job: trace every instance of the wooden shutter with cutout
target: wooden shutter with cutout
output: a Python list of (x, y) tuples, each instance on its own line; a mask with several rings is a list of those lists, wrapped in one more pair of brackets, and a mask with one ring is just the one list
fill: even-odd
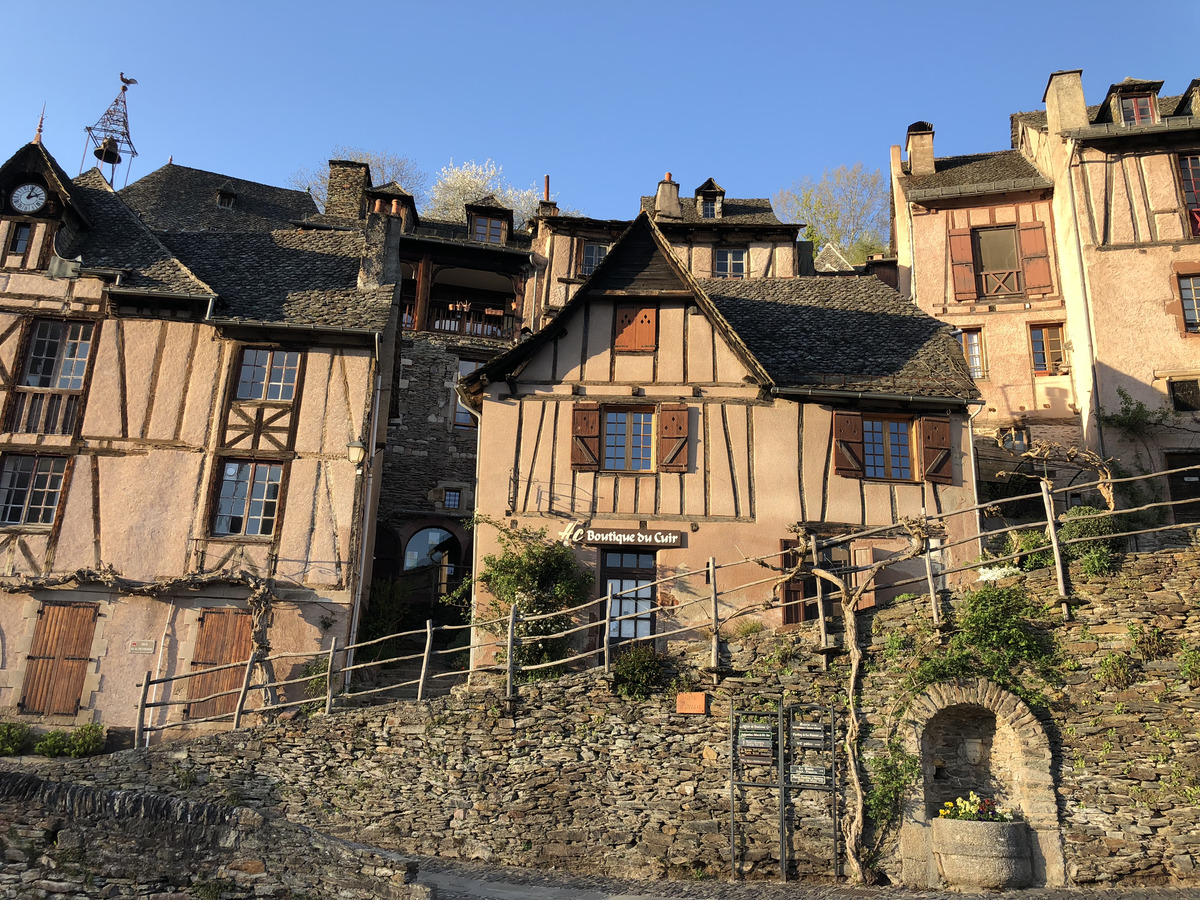
[(860, 478), (864, 477), (864, 454), (862, 421), (861, 414), (856, 412), (835, 411), (833, 424), (834, 436), (834, 468), (836, 474), (848, 477)]
[[(193, 672), (247, 662), (253, 649), (250, 614), (246, 611), (232, 608), (204, 608), (201, 612), (191, 666)], [(189, 680), (189, 703), (185, 710), (185, 718), (198, 719), (232, 714), (236, 710), (237, 697), (244, 675), (244, 666), (235, 665), (202, 674)], [(208, 700), (201, 699), (219, 693), (225, 695)]]
[(952, 229), (949, 233), (949, 245), (955, 301), (974, 301), (977, 297), (976, 276), (971, 229)]
[(688, 472), (688, 450), (689, 412), (687, 404), (662, 404), (659, 409), (658, 426), (658, 470), (664, 472)]
[(652, 305), (618, 305), (615, 310), (616, 320), (616, 331), (614, 349), (620, 351), (652, 351), (656, 349), (657, 309)]
[(1019, 229), (1019, 247), (1024, 275), (1025, 291), (1030, 292), (1047, 292), (1051, 290), (1052, 285), (1045, 226), (1039, 222), (1022, 224)]
[(71, 602), (67, 603), (45, 603), (39, 611), (33, 641), (29, 653), (19, 708), (26, 714), (47, 715), (75, 715), (80, 707), (84, 680), (92, 660), (90, 655), (99, 607), (98, 603)]
[(571, 465), (573, 469), (583, 471), (595, 471), (599, 470), (600, 452), (600, 406), (594, 403), (579, 403), (574, 406), (572, 413), (572, 430)]
[(950, 419), (946, 417), (923, 417), (920, 422), (922, 453), (922, 470), (925, 481), (943, 484), (951, 484), (953, 480), (953, 460), (951, 450), (951, 426)]

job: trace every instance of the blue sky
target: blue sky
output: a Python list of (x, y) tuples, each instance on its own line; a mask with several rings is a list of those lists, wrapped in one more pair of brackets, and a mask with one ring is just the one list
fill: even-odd
[(1165, 80), (1163, 94), (1178, 94), (1200, 70), (1190, 47), (1200, 26), (1200, 1), (1166, 0), (1141, 9), (1114, 2), (824, 2), (510, 2), (237, 2), (169, 3), (129, 0), (109, 5), (66, 0), (46, 16), (44, 3), (8, 4), (1, 70), (9, 89), (0, 113), (5, 157), (32, 137), (43, 102), (46, 106), (45, 144), (71, 175), (79, 171), (86, 126), (96, 121), (119, 91), (118, 71), (139, 79), (128, 95), (132, 138), (139, 151), (132, 180), (173, 159), (177, 163), (280, 185), (297, 169), (322, 163), (336, 144), (383, 149), (411, 157), (431, 174), (450, 161), (493, 158), (517, 186), (535, 186), (547, 172), (560, 202), (598, 217), (629, 218), (668, 169), (688, 193), (711, 175), (733, 196), (768, 196), (798, 178), (844, 163), (886, 168), (890, 144), (902, 142), (907, 124), (920, 118), (934, 123), (937, 156), (1008, 148), (1008, 113), (1039, 108), (1049, 72), (1081, 67), (1088, 102), (1099, 102), (1109, 84), (1130, 75)]

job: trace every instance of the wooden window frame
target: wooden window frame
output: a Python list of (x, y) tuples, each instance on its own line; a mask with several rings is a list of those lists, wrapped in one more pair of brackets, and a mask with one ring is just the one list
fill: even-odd
[[(84, 401), (88, 388), (99, 332), (99, 322), (94, 320), (35, 318), (27, 325), (20, 353), (19, 377), (11, 388), (4, 416), (4, 429), (13, 433), (75, 435), (82, 423)], [(35, 349), (51, 341), (55, 342), (54, 355), (49, 372), (31, 373)], [(43, 328), (54, 325), (62, 326), (62, 333), (55, 335), (44, 333)], [(31, 380), (49, 380), (50, 384), (29, 384)], [(35, 359), (50, 360), (44, 351)], [(64, 372), (64, 366), (69, 363), (71, 368)]]
[(997, 440), (1001, 447), (1014, 453), (1023, 453), (1029, 449), (1031, 439), (1029, 428), (1022, 426), (1011, 426), (1001, 430)]
[(472, 216), (471, 229), (471, 241), (494, 245), (504, 245), (504, 226), (505, 222), (503, 218), (477, 214)]
[[(0, 460), (0, 514), (4, 514), (8, 509), (20, 506), (20, 517), (18, 521), (5, 521), (0, 518), (0, 530), (50, 530), (59, 522), (67, 491), (71, 469), (70, 458), (64, 456), (6, 453)], [(28, 476), (28, 482), (21, 488), (9, 488), (10, 466), (15, 460), (32, 461), (32, 470), (25, 473), (13, 472), (15, 474)], [(31, 499), (39, 495), (46, 497), (53, 494), (53, 506), (41, 502), (34, 508), (44, 511), (49, 510), (49, 521), (29, 521)], [(44, 478), (47, 482), (57, 479), (57, 486), (51, 489), (46, 486), (37, 487), (37, 478)], [(22, 493), (21, 501), (10, 500), (10, 495), (18, 491)]]
[[(601, 448), (600, 471), (642, 475), (656, 472), (655, 446), (656, 442), (655, 411), (653, 407), (637, 405), (609, 405), (601, 408)], [(610, 417), (619, 414), (627, 415), (624, 425), (622, 450), (618, 465), (610, 465), (609, 447), (618, 445), (609, 443), (610, 426), (618, 423), (610, 422)], [(633, 454), (634, 449), (646, 450), (645, 468), (634, 468), (630, 465), (635, 461)], [(640, 433), (634, 426), (633, 416), (645, 416)], [(644, 438), (644, 446), (635, 445), (635, 437)]]
[[(578, 275), (582, 277), (589, 277), (603, 261), (611, 248), (610, 244), (594, 241), (585, 241), (581, 250)], [(589, 261), (589, 250), (592, 257)]]
[(716, 199), (702, 199), (701, 202), (700, 214), (702, 219), (716, 219)]
[[(797, 576), (784, 583), (782, 591), (781, 622), (783, 626), (791, 626), (817, 620), (821, 613), (817, 597), (815, 576)], [(799, 539), (790, 538), (780, 540), (783, 565), (789, 568), (794, 567), (808, 557), (808, 546), (801, 547)]]
[[(1200, 413), (1200, 378), (1173, 378), (1168, 380), (1167, 391), (1171, 407), (1174, 411), (1186, 413)], [(1188, 386), (1183, 390), (1175, 390), (1177, 386)], [(1191, 399), (1185, 394), (1191, 394), (1195, 399)]]
[[(302, 385), (302, 375), (306, 356), (305, 351), (274, 346), (243, 345), (237, 357), (238, 361), (233, 373), (233, 388), (231, 396), (233, 402), (246, 404), (259, 402), (271, 404), (282, 404), (295, 403)], [(257, 360), (250, 362), (251, 371), (262, 367), (266, 372), (262, 381), (244, 381), (243, 374), (247, 368), (249, 354), (267, 354), (266, 366), (260, 366)], [(280, 384), (280, 394), (286, 387), (290, 392), (289, 396), (271, 397), (267, 395), (275, 384)], [(291, 372), (291, 381), (283, 380), (276, 382), (273, 377), (277, 371), (284, 374)], [(249, 385), (249, 395), (243, 396), (243, 385)], [(255, 388), (259, 389), (258, 395), (254, 396)], [(294, 362), (288, 358), (295, 356)]]
[[(611, 598), (613, 618), (638, 612), (637, 617), (610, 623), (609, 632), (604, 638), (612, 643), (623, 643), (640, 638), (646, 640), (654, 636), (656, 627), (657, 589), (653, 582), (657, 581), (657, 551), (639, 548), (600, 546), (598, 550), (599, 576), (598, 583), (603, 586), (606, 596), (609, 589), (608, 584), (610, 578), (647, 583), (632, 586), (639, 590), (648, 589), (649, 597), (626, 595)], [(636, 557), (649, 556), (652, 565), (628, 567), (621, 565), (609, 565), (608, 554), (627, 555)], [(639, 624), (645, 622), (649, 633), (643, 635), (637, 634)], [(644, 612), (638, 608), (641, 603), (648, 604)], [(628, 635), (621, 633), (631, 627), (633, 633)], [(629, 605), (633, 609), (624, 609)]]
[[(865, 480), (878, 481), (917, 482), (914, 447), (915, 418), (906, 416), (879, 415), (865, 412), (862, 417), (863, 423), (863, 476)], [(882, 441), (877, 445), (882, 448), (883, 474), (871, 474), (871, 454), (867, 451), (868, 441), (868, 425), (879, 424)], [(892, 438), (892, 425), (903, 425), (907, 452), (906, 456), (908, 471), (907, 475), (898, 475), (893, 472), (898, 462), (893, 458), (896, 452)]]
[[(286, 497), (289, 467), (286, 461), (276, 458), (219, 457), (215, 466), (209, 520), (209, 537), (215, 540), (251, 541), (272, 542), (280, 532)], [(259, 469), (265, 468), (275, 467), (280, 469), (278, 480), (274, 482), (276, 489), (274, 514), (271, 518), (271, 530), (247, 534), (246, 527), (254, 517), (249, 514), (256, 475)], [(250, 469), (241, 515), (237, 517), (242, 520), (240, 530), (219, 531), (217, 522), (221, 518), (236, 518), (222, 512), (222, 489), (230, 477), (227, 467), (232, 465), (238, 466), (249, 465)], [(268, 502), (265, 496), (261, 502)], [(261, 521), (265, 516), (256, 517)], [(272, 482), (266, 481), (268, 488)]]
[[(988, 373), (985, 348), (983, 338), (983, 329), (979, 327), (961, 329), (958, 337), (971, 377), (976, 380), (987, 379)], [(977, 366), (972, 360), (972, 336), (974, 340), (974, 355), (977, 359)]]
[[(1177, 309), (1177, 317), (1180, 330), (1187, 335), (1200, 335), (1200, 274), (1188, 274), (1180, 273), (1174, 278)], [(1189, 321), (1189, 306), (1191, 315)]]
[[(946, 415), (907, 416), (854, 410), (833, 410), (833, 472), (840, 476), (880, 482), (953, 484), (956, 447), (953, 442), (952, 420)], [(895, 461), (890, 427), (881, 427), (880, 431), (887, 437), (883, 442), (884, 475), (868, 474), (867, 437), (866, 423), (907, 423), (909, 477), (894, 475)]]
[[(1050, 295), (1055, 289), (1050, 258), (1050, 246), (1046, 223), (1039, 221), (1008, 223), (953, 229), (947, 233), (947, 245), (950, 259), (951, 289), (955, 302), (1003, 302), (1023, 299), (1032, 294)], [(1011, 231), (1014, 240), (1017, 268), (1013, 270), (983, 270), (980, 236), (984, 231)], [(1007, 290), (995, 290), (997, 285), (1004, 285)]]
[[(455, 408), (453, 428), (459, 431), (468, 432), (478, 432), (478, 422), (463, 403), (455, 390)], [(464, 375), (472, 373), (485, 364), (483, 361), (459, 357), (457, 364), (457, 376), (460, 381)], [(464, 372), (463, 367), (464, 363), (473, 364), (472, 368)]]
[[(1066, 354), (1065, 323), (1033, 323), (1029, 325), (1030, 357), (1031, 365), (1035, 376), (1044, 377), (1068, 374), (1069, 370)], [(1034, 334), (1039, 331), (1044, 333), (1041, 338), (1042, 350), (1045, 359), (1040, 369), (1038, 362), (1038, 339)], [(1046, 332), (1057, 329), (1057, 350), (1052, 350)]]
[[(1151, 125), (1157, 121), (1155, 97), (1153, 93), (1131, 93), (1118, 95), (1118, 108), (1121, 124), (1128, 126)], [(1144, 101), (1145, 109), (1145, 114), (1143, 115), (1139, 106), (1139, 101)], [(1133, 117), (1132, 121), (1126, 117), (1126, 111), (1131, 112)], [(1127, 111), (1126, 107), (1127, 102), (1131, 103)]]
[(11, 221), (6, 250), (6, 254), (20, 254), (24, 260), (27, 255), (33, 240), (35, 223), (18, 221)]
[(1185, 231), (1193, 237), (1200, 238), (1200, 153), (1194, 154), (1181, 153), (1178, 157), (1178, 166), (1180, 175), (1184, 212), (1186, 220)]
[[(1014, 223), (973, 228), (971, 231), (976, 275), (978, 282), (977, 293), (979, 298), (988, 300), (1021, 297), (1026, 295), (1024, 273), (1021, 264), (1021, 254), (1018, 239), (1018, 228)], [(987, 233), (1003, 233), (1011, 237), (1013, 258), (1016, 265), (1016, 269), (984, 269), (982, 236)], [(989, 276), (995, 283), (990, 285)]]
[[(741, 247), (719, 247), (713, 249), (713, 277), (739, 279), (749, 277), (749, 253), (747, 248)], [(735, 262), (732, 254), (742, 254), (736, 261), (741, 267), (741, 272), (731, 271)], [(721, 268), (724, 262), (724, 269)]]

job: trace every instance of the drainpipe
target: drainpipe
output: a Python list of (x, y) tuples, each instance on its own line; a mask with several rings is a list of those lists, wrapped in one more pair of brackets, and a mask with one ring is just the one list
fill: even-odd
[(1098, 451), (1101, 456), (1105, 456), (1103, 433), (1099, 422), (1097, 396), (1098, 388), (1098, 379), (1094, 348), (1095, 342), (1093, 321), (1090, 312), (1090, 302), (1088, 286), (1088, 277), (1083, 258), (1081, 233), (1076, 201), (1076, 195), (1071, 168), (1079, 145), (1075, 138), (1069, 138), (1068, 143), (1068, 155), (1066, 171), (1071, 209), (1071, 221), (1075, 234), (1076, 259), (1080, 275), (1080, 285), (1083, 303), (1085, 348), (1092, 381), (1088, 397), (1087, 417), (1091, 418), (1095, 412), (1095, 428)]

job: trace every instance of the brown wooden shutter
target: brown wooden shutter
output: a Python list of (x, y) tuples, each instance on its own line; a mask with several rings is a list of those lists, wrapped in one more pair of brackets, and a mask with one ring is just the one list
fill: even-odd
[[(857, 545), (852, 548), (852, 558), (855, 569), (869, 567), (876, 561), (874, 557), (874, 548), (869, 545), (865, 546)], [(863, 592), (856, 605), (855, 609), (859, 611), (877, 606), (876, 593), (877, 578), (870, 588)], [(862, 584), (862, 579), (867, 578), (867, 571), (853, 573), (853, 586), (856, 587)]]
[(1043, 292), (1050, 291), (1052, 284), (1045, 228), (1041, 222), (1022, 224), (1019, 229), (1019, 245), (1023, 268), (1026, 291)]
[(949, 242), (955, 301), (969, 301), (977, 298), (976, 277), (972, 238), (970, 229), (954, 229), (949, 232)]
[(922, 469), (925, 480), (934, 483), (951, 484), (953, 480), (953, 460), (951, 450), (951, 430), (949, 417), (925, 417), (921, 419)]
[(616, 335), (613, 349), (620, 351), (653, 351), (656, 347), (656, 337), (657, 311), (654, 306), (630, 305), (618, 305), (615, 310), (616, 320)]
[(651, 306), (647, 306), (638, 310), (636, 325), (636, 349), (640, 351), (652, 351), (656, 349), (657, 343), (657, 309)]
[(598, 404), (590, 403), (579, 403), (573, 408), (572, 427), (571, 465), (574, 470), (595, 471), (599, 469), (600, 457), (600, 408)]
[(687, 404), (662, 404), (659, 410), (658, 427), (658, 470), (664, 472), (688, 472), (688, 450), (689, 412)]
[(79, 711), (84, 680), (91, 661), (90, 655), (99, 603), (73, 603), (45, 603), (39, 612), (32, 645), (28, 655), (20, 709), (27, 714), (50, 715), (74, 715)]
[[(247, 662), (252, 652), (253, 646), (250, 614), (246, 611), (230, 608), (204, 608), (201, 612), (191, 666), (193, 672), (202, 672), (207, 668)], [(206, 673), (190, 679), (188, 695), (190, 702), (185, 709), (185, 717), (195, 719), (232, 714), (236, 710), (237, 697), (244, 675), (243, 667), (232, 667)], [(223, 692), (233, 692), (207, 701), (199, 699)]]
[(863, 432), (861, 414), (856, 412), (834, 411), (834, 465), (836, 474), (849, 477), (860, 478), (864, 477), (864, 462)]

